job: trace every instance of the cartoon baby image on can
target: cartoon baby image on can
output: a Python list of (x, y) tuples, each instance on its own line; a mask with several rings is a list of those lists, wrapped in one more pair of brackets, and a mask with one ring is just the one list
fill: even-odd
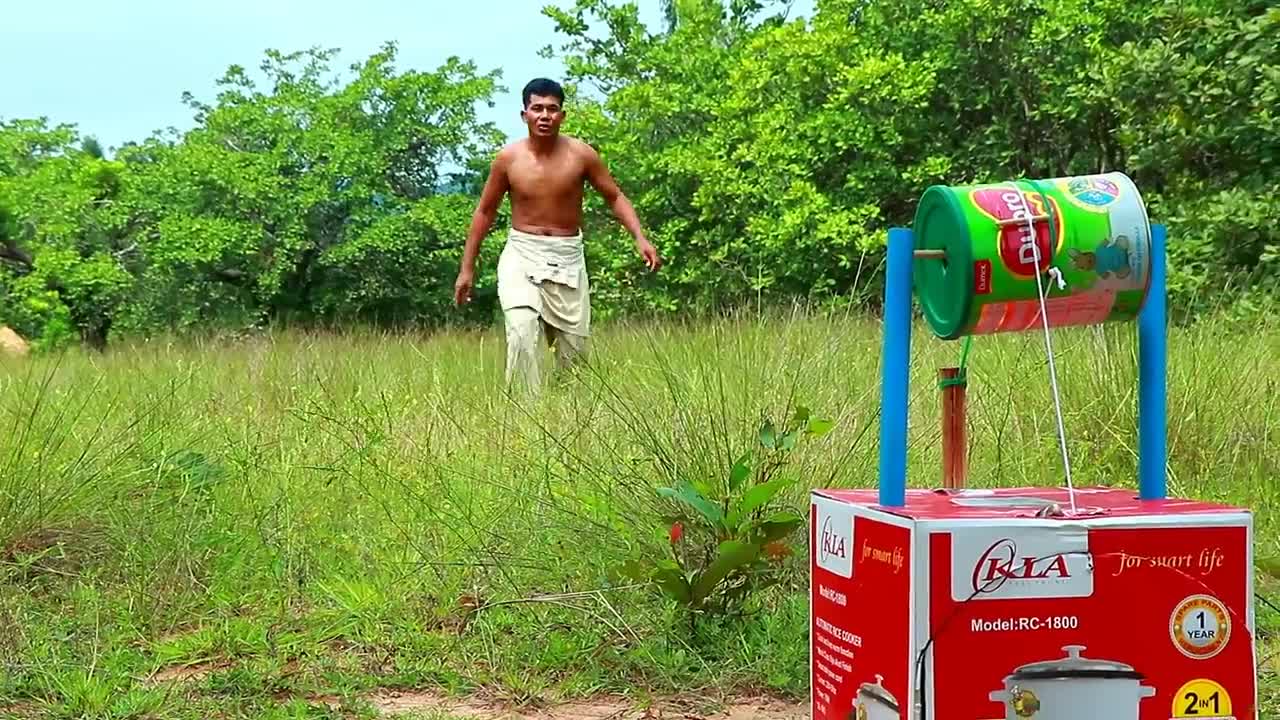
[(1101, 242), (1094, 250), (1082, 252), (1075, 248), (1070, 248), (1068, 252), (1074, 267), (1080, 270), (1096, 272), (1101, 279), (1108, 279), (1113, 273), (1116, 278), (1125, 279), (1132, 273), (1129, 255), (1129, 238), (1124, 235), (1119, 235), (1113, 240)]

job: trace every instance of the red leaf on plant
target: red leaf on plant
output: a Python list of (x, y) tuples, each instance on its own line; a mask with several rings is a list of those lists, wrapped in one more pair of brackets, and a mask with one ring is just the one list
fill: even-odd
[(765, 554), (771, 559), (775, 561), (779, 561), (792, 554), (792, 549), (787, 545), (780, 541), (774, 541), (765, 545), (763, 549)]

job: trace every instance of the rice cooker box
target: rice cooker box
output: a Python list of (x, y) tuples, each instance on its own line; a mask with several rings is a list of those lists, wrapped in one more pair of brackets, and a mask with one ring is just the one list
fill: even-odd
[(1074, 512), (1065, 488), (949, 491), (909, 490), (904, 507), (881, 507), (875, 490), (817, 490), (811, 494), (811, 717), (832, 720), (1257, 720), (1257, 701), (1252, 574), (1252, 517), (1246, 509), (1188, 500), (1141, 501), (1129, 490), (1101, 488), (1076, 489)]

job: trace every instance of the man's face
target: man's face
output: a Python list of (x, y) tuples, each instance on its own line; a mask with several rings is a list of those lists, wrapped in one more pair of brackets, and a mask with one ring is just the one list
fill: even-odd
[(532, 95), (527, 106), (522, 112), (522, 116), (529, 129), (531, 135), (541, 137), (550, 137), (557, 134), (565, 115), (558, 98), (551, 96)]

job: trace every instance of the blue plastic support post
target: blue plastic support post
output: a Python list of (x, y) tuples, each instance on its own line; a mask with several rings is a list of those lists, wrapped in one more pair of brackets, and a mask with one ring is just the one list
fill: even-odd
[(881, 506), (899, 507), (905, 505), (906, 477), (911, 320), (912, 269), (914, 237), (909, 228), (890, 228), (888, 235), (883, 334), (879, 479), (879, 502)]
[(1166, 405), (1167, 361), (1166, 250), (1167, 230), (1164, 224), (1152, 224), (1151, 230), (1150, 256), (1151, 260), (1151, 279), (1146, 303), (1138, 318), (1138, 351), (1139, 379), (1138, 435), (1139, 449), (1138, 467), (1140, 496), (1142, 500), (1163, 500), (1167, 493), (1166, 460), (1166, 447), (1167, 409)]

